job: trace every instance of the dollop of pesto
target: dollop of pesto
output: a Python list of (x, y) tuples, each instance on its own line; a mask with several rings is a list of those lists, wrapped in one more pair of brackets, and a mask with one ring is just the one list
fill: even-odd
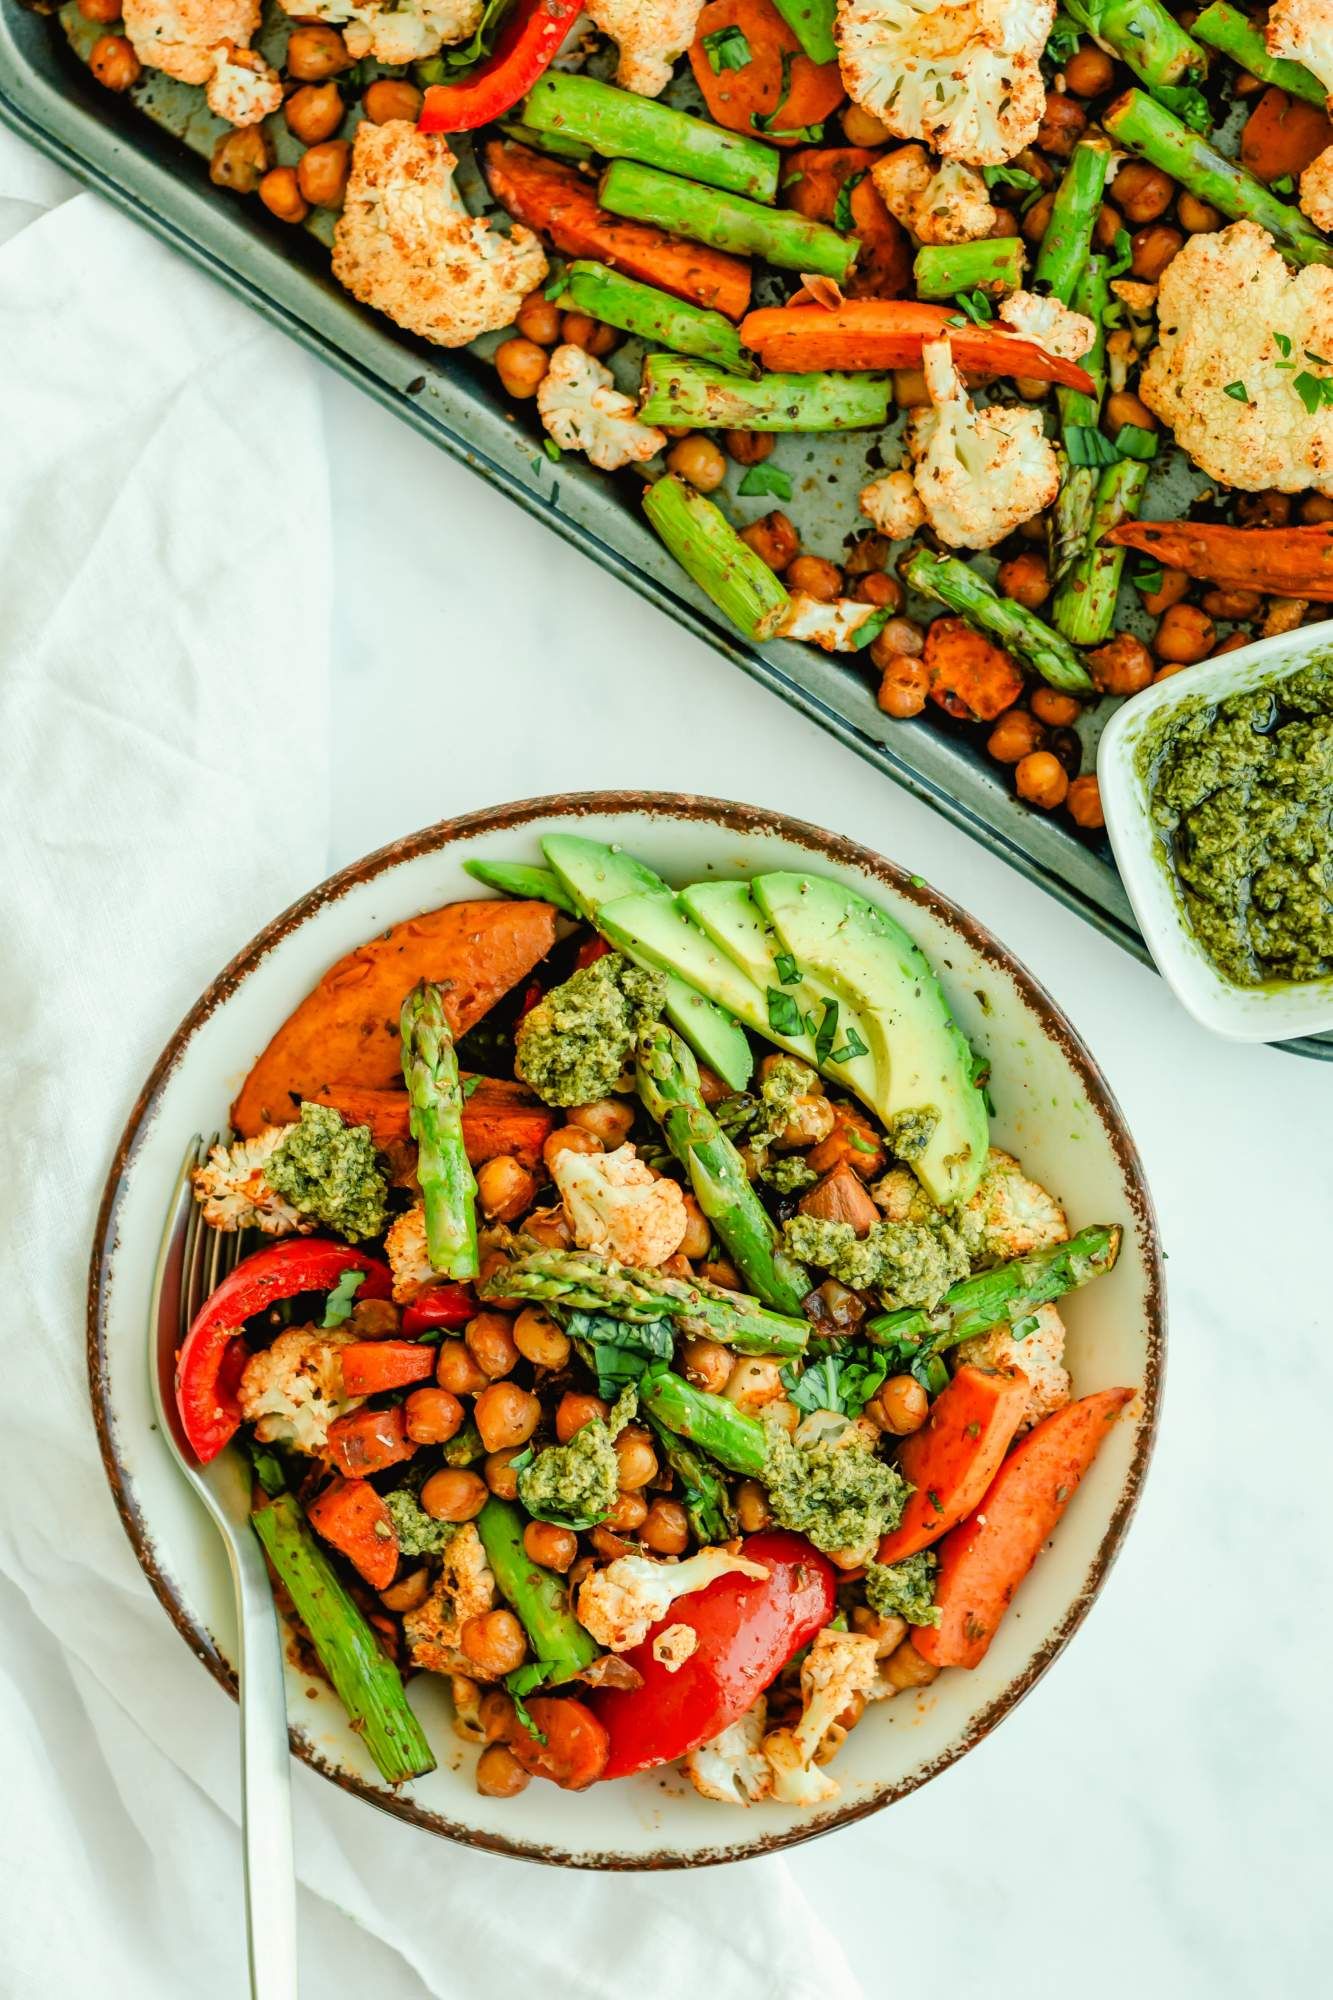
[(889, 1119), (886, 1127), (890, 1148), (896, 1158), (909, 1163), (920, 1156), (929, 1145), (940, 1122), (940, 1112), (933, 1106), (926, 1106), (902, 1111)]
[(866, 1567), (865, 1594), (870, 1608), (882, 1617), (901, 1617), (914, 1626), (938, 1626), (941, 1613), (933, 1602), (937, 1561), (934, 1551), (922, 1550), (888, 1566), (873, 1562)]
[(638, 1406), (636, 1389), (631, 1383), (620, 1395), (605, 1420), (594, 1416), (566, 1443), (547, 1446), (517, 1474), (517, 1496), (528, 1513), (535, 1518), (579, 1531), (596, 1525), (610, 1513), (619, 1495), (619, 1464), (613, 1441)]
[(621, 955), (611, 951), (574, 973), (569, 980), (549, 991), (520, 1022), (516, 1036), (515, 1072), (548, 1104), (566, 1106), (590, 1103), (613, 1092), (626, 1070), (640, 1027), (660, 1016), (667, 984), (664, 974), (635, 968)]
[(437, 1553), (445, 1548), (457, 1532), (457, 1524), (435, 1520), (423, 1510), (415, 1493), (406, 1486), (384, 1494), (385, 1503), (393, 1523), (401, 1556), (408, 1558)]
[(765, 1163), (758, 1171), (758, 1177), (780, 1194), (801, 1193), (817, 1183), (819, 1175), (800, 1154), (785, 1154)]
[(783, 1226), (784, 1247), (801, 1262), (817, 1266), (854, 1290), (878, 1292), (889, 1306), (935, 1307), (954, 1283), (970, 1274), (969, 1258), (958, 1231), (940, 1216), (937, 1222), (880, 1220), (859, 1239), (851, 1224), (798, 1213)]
[(1196, 940), (1224, 978), (1241, 987), (1276, 981), (1309, 981), (1333, 974), (1333, 658), (1326, 658), (1264, 687), (1211, 703), (1200, 697), (1164, 711), (1146, 730), (1135, 759), (1167, 861)]
[(831, 1554), (848, 1553), (852, 1561), (862, 1561), (872, 1554), (881, 1536), (896, 1527), (911, 1489), (896, 1468), (880, 1458), (865, 1428), (849, 1421), (798, 1441), (776, 1426), (769, 1431), (763, 1476), (774, 1518), (783, 1526), (807, 1536), (816, 1546)]
[(270, 1186), (302, 1213), (352, 1242), (377, 1237), (385, 1228), (387, 1184), (379, 1167), (369, 1126), (349, 1126), (333, 1108), (305, 1101), (298, 1119), (264, 1165), (264, 1175)]

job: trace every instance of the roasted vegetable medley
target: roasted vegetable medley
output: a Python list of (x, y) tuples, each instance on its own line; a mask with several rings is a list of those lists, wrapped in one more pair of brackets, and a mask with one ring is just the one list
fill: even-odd
[[(1103, 813), (1089, 758), (1098, 703), (1323, 611), (1333, 579), (1333, 0), (1284, 0), (1250, 13), (1224, 0), (1179, 14), (1161, 0), (811, 0), (545, 0), (289, 0), (261, 26), (259, 0), (123, 0), (122, 30), (81, 42), (104, 83), (132, 89), (145, 63), (202, 88), (219, 120), (213, 180), (331, 238), (333, 275), (358, 299), (422, 340), (452, 349), (478, 340), (554, 461), (572, 453), (617, 476), (689, 576), (753, 643), (786, 636), (846, 656), (849, 672), (871, 672), (883, 714), (973, 732), (1025, 801), (1095, 834)], [(831, 525), (828, 464), (808, 443), (831, 435), (864, 461), (857, 520)], [(113, 29), (122, 0), (79, 0), (66, 16)], [(794, 519), (808, 495), (814, 535), (841, 543), (804, 548)]]
[(956, 1025), (932, 966), (888, 912), (822, 874), (786, 870), (674, 888), (621, 849), (555, 834), (535, 857), (469, 863), (495, 898), (454, 904), (399, 925), (334, 965), (261, 1054), (232, 1107), (233, 1132), (194, 1176), (204, 1222), (256, 1242), (202, 1307), (177, 1360), (177, 1404), (197, 1457), (244, 1448), (254, 1469), (254, 1522), (295, 1620), (389, 1782), (419, 1776), (435, 1762), (402, 1682), (417, 1671), (449, 1677), (457, 1732), (478, 1746), (478, 1790), (506, 1798), (540, 1775), (570, 1789), (677, 1761), (706, 1799), (816, 1806), (839, 1794), (828, 1761), (868, 1706), (982, 1661), (1004, 1612), (1132, 1390), (1114, 1386), (1072, 1401), (1060, 1300), (1115, 1265), (1122, 1232), (1114, 1221), (1071, 1228), (1057, 1198), (990, 1142), (985, 1066)]

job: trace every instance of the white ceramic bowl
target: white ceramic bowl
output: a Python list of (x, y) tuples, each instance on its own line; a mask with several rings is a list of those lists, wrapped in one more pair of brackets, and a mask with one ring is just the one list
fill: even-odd
[(1316, 1034), (1333, 1027), (1333, 978), (1244, 988), (1225, 980), (1197, 942), (1170, 877), (1161, 842), (1151, 820), (1147, 785), (1134, 766), (1146, 728), (1164, 712), (1200, 698), (1210, 703), (1275, 682), (1333, 649), (1333, 624), (1319, 624), (1258, 642), (1183, 672), (1143, 691), (1118, 709), (1102, 735), (1098, 753), (1098, 780), (1109, 837), (1131, 905), (1161, 975), (1192, 1017), (1215, 1033), (1237, 1041), (1277, 1041)]
[(235, 1644), (226, 1562), (211, 1528), (153, 1429), (145, 1358), (146, 1312), (155, 1249), (185, 1141), (222, 1124), (234, 1090), (277, 1024), (338, 955), (403, 917), (479, 892), (461, 868), (467, 857), (537, 858), (537, 836), (563, 826), (626, 845), (672, 881), (813, 865), (885, 904), (933, 959), (965, 1033), (993, 1059), (994, 1139), (1021, 1155), (1033, 1174), (1067, 1204), (1072, 1223), (1121, 1222), (1126, 1234), (1117, 1270), (1069, 1301), (1069, 1359), (1077, 1392), (1126, 1383), (1137, 1391), (980, 1667), (874, 1707), (836, 1759), (841, 1799), (812, 1815), (769, 1804), (742, 1810), (704, 1802), (674, 1770), (568, 1795), (539, 1782), (509, 1803), (477, 1796), (471, 1776), (474, 1753), (452, 1734), (445, 1684), (419, 1675), (410, 1690), (440, 1760), (438, 1772), (395, 1793), (384, 1786), (329, 1690), (311, 1698), (308, 1676), (289, 1674), (294, 1749), (312, 1765), (357, 1794), (436, 1833), (524, 1857), (606, 1868), (681, 1865), (735, 1858), (797, 1842), (899, 1799), (973, 1747), (1031, 1687), (1081, 1623), (1122, 1540), (1144, 1476), (1156, 1422), (1165, 1344), (1160, 1256), (1150, 1198), (1122, 1117), (1088, 1054), (1048, 997), (983, 929), (919, 881), (853, 844), (773, 814), (702, 799), (607, 794), (525, 802), (431, 828), (343, 872), (281, 916), (223, 972), (189, 1015), (152, 1073), (129, 1122), (104, 1199), (90, 1283), (89, 1355), (92, 1397), (109, 1478), (138, 1556), (177, 1630), (224, 1686), (234, 1689)]

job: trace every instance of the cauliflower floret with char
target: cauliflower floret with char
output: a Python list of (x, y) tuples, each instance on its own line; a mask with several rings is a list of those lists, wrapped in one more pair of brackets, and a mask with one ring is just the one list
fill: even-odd
[(324, 1448), (330, 1423), (363, 1403), (363, 1397), (349, 1397), (344, 1391), (340, 1351), (354, 1336), (345, 1330), (303, 1326), (284, 1329), (268, 1348), (251, 1356), (242, 1373), (238, 1394), (242, 1417), (254, 1426), (259, 1441), (289, 1443), (302, 1452), (313, 1454)]
[(873, 605), (850, 599), (839, 599), (829, 602), (818, 599), (803, 591), (797, 590), (790, 593), (789, 607), (777, 632), (778, 636), (812, 643), (827, 652), (855, 652), (865, 643), (864, 629), (873, 619), (877, 625), (884, 623), (882, 616)]
[(671, 79), (674, 63), (692, 44), (704, 0), (588, 0), (586, 11), (593, 24), (617, 43), (619, 61), (614, 80), (622, 89), (649, 97), (657, 97)]
[(1328, 146), (1302, 172), (1299, 183), (1299, 205), (1308, 218), (1320, 229), (1333, 236), (1333, 146)]
[(386, 1235), (385, 1246), (392, 1273), (392, 1296), (399, 1305), (408, 1302), (438, 1280), (439, 1275), (431, 1263), (427, 1248), (424, 1205), (418, 1203), (396, 1219)]
[(891, 214), (921, 243), (940, 245), (987, 238), (998, 217), (981, 174), (959, 161), (946, 161), (935, 167), (923, 146), (907, 145), (877, 160), (871, 169), (872, 181)]
[(658, 1561), (642, 1556), (623, 1556), (592, 1572), (578, 1588), (577, 1618), (599, 1644), (616, 1653), (630, 1651), (645, 1640), (651, 1628), (679, 1597), (702, 1590), (724, 1575), (735, 1574), (762, 1581), (770, 1574), (766, 1566), (718, 1547), (706, 1547), (681, 1562)]
[(461, 1629), (468, 1619), (490, 1612), (496, 1602), (496, 1585), (476, 1526), (470, 1522), (461, 1527), (443, 1554), (439, 1575), (423, 1603), (403, 1616), (403, 1629), (414, 1665), (431, 1672), (462, 1675), (473, 1680), (491, 1679), (460, 1649)]
[(1042, 415), (1034, 409), (995, 405), (976, 410), (954, 365), (950, 341), (946, 335), (923, 343), (923, 367), (931, 408), (914, 416), (906, 437), (914, 462), (914, 480), (926, 517), (940, 538), (952, 548), (985, 550), (1048, 506), (1059, 492), (1060, 474), (1056, 453), (1044, 434)]
[(1318, 491), (1333, 497), (1333, 407), (1318, 402), (1309, 410), (1296, 385), (1303, 372), (1328, 380), (1328, 372), (1304, 356), (1333, 356), (1333, 270), (1314, 264), (1291, 270), (1266, 231), (1245, 220), (1217, 232), (1192, 235), (1163, 272), (1158, 297), (1158, 341), (1141, 372), (1138, 394), (1175, 435), (1176, 442), (1208, 476), (1243, 490)]
[(820, 1753), (838, 1746), (827, 1741), (838, 1726), (837, 1718), (858, 1699), (871, 1700), (878, 1690), (876, 1643), (870, 1634), (837, 1631), (827, 1627), (816, 1634), (799, 1674), (804, 1707), (801, 1718), (793, 1727), (779, 1729), (763, 1737), (762, 1750), (773, 1774), (773, 1797), (785, 1804), (808, 1805), (827, 1801), (839, 1795), (839, 1784), (816, 1766)]
[(839, 0), (835, 32), (843, 80), (853, 101), (881, 120), (896, 137), (923, 141), (942, 155), (978, 166), (1006, 162), (1034, 141), (1047, 100), (1039, 63), (1054, 17), (1056, 0)]
[(230, 1233), (251, 1227), (273, 1236), (314, 1229), (315, 1219), (304, 1217), (268, 1184), (264, 1170), (275, 1149), (281, 1144), (291, 1127), (269, 1126), (250, 1139), (212, 1147), (205, 1163), (190, 1174), (195, 1197), (201, 1204), (203, 1219), (209, 1226)]
[(566, 1149), (557, 1155), (550, 1167), (576, 1242), (582, 1248), (635, 1267), (650, 1269), (663, 1264), (679, 1247), (689, 1221), (681, 1188), (671, 1178), (658, 1178), (638, 1159), (634, 1146), (628, 1143), (607, 1154), (580, 1154)]
[(1333, 100), (1333, 0), (1275, 0), (1268, 13), (1264, 34), (1269, 54), (1299, 63), (1315, 75)]
[(385, 64), (398, 64), (431, 58), (444, 46), (466, 41), (481, 22), (485, 0), (362, 0), (282, 0), (285, 11), (301, 20), (318, 20), (341, 28), (347, 49), (354, 59), (369, 58)]
[(407, 120), (394, 120), (378, 125), (366, 120), (356, 130), (346, 199), (334, 230), (333, 274), (355, 298), (412, 332), (444, 347), (457, 347), (512, 323), (524, 298), (543, 281), (549, 266), (533, 232), (516, 223), (507, 237), (468, 213), (452, 182), (457, 159), (443, 136), (421, 133)]
[(980, 1336), (958, 1345), (956, 1362), (1019, 1372), (1029, 1388), (1020, 1429), (1027, 1429), (1069, 1402), (1071, 1390), (1070, 1376), (1062, 1363), (1067, 1332), (1055, 1306), (1047, 1303), (1016, 1324), (1002, 1323)]
[(859, 499), (860, 508), (890, 541), (908, 540), (924, 523), (925, 514), (910, 470), (896, 470), (883, 475), (860, 490)]
[(1076, 362), (1091, 349), (1096, 339), (1096, 327), (1091, 319), (1066, 307), (1057, 299), (1039, 296), (1021, 289), (1006, 296), (997, 310), (1002, 324), (1032, 342), (1049, 355)]
[(761, 1695), (738, 1720), (690, 1753), (683, 1760), (684, 1771), (697, 1791), (704, 1797), (722, 1803), (747, 1805), (771, 1796), (774, 1775), (761, 1747), (767, 1720), (767, 1698)]
[(554, 349), (547, 372), (537, 389), (537, 406), (544, 427), (561, 450), (582, 450), (593, 464), (609, 472), (653, 457), (665, 445), (665, 433), (637, 421), (635, 400), (616, 388), (611, 371), (595, 358), (571, 343)]
[(978, 1187), (954, 1217), (973, 1265), (997, 1265), (1067, 1241), (1069, 1233), (1065, 1212), (1046, 1190), (1025, 1175), (1018, 1160), (1000, 1149), (991, 1147)]
[(213, 113), (239, 128), (256, 124), (280, 108), (283, 100), (283, 88), (279, 74), (256, 52), (227, 41), (213, 51), (213, 73), (205, 88), (206, 101)]
[(697, 1649), (698, 1635), (694, 1627), (682, 1622), (673, 1624), (663, 1629), (654, 1640), (652, 1646), (653, 1658), (670, 1673), (678, 1672)]
[(122, 11), (125, 33), (142, 62), (180, 81), (196, 85), (208, 84), (214, 73), (214, 51), (226, 43), (239, 48), (248, 44), (260, 25), (260, 0), (124, 0)]

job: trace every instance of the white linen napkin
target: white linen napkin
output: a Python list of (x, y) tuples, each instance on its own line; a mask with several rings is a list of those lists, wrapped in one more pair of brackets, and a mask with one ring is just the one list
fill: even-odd
[[(0, 1323), (0, 1764), (1, 1994), (76, 1991), (91, 2000), (239, 2000), (245, 1989), (238, 1840), (235, 1710), (180, 1644), (137, 1569), (103, 1482), (87, 1406), (82, 1331), (86, 1265), (101, 1182), (129, 1105), (162, 1042), (208, 978), (257, 927), (325, 872), (328, 842), (330, 553), (317, 368), (150, 238), (0, 131), (0, 353), (5, 359), (0, 479), (0, 1121), (8, 1151), (0, 1226), (5, 1311)], [(473, 1855), (388, 1820), (300, 1769), (295, 1773), (303, 1991), (402, 2000), (523, 1990), (619, 2000), (707, 1984), (710, 2000), (835, 2000), (860, 1993), (833, 1934), (779, 1858), (689, 1877), (593, 1878)]]

